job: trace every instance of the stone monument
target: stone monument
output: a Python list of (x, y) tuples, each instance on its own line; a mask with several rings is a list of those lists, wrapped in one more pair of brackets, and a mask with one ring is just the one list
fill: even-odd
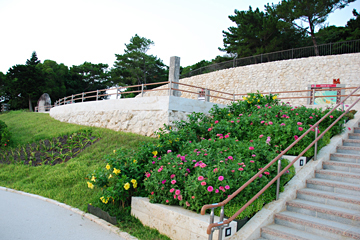
[(51, 99), (49, 95), (50, 94), (44, 93), (39, 99), (37, 104), (38, 108), (38, 112), (41, 112), (50, 111), (51, 105)]
[(173, 57), (170, 57), (169, 76), (168, 81), (170, 82), (169, 85), (170, 90), (169, 95), (171, 96), (175, 96), (179, 97), (181, 96), (181, 92), (180, 91), (172, 90), (173, 89), (179, 89), (179, 85), (175, 83), (177, 83), (179, 82), (180, 72), (180, 57), (175, 56), (171, 56)]

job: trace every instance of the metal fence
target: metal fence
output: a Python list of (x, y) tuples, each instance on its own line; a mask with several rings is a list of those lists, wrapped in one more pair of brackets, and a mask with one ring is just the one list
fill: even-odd
[[(297, 48), (287, 50), (257, 55), (249, 57), (239, 58), (229, 61), (214, 64), (191, 71), (185, 74), (181, 74), (180, 78), (184, 78), (215, 71), (229, 68), (269, 62), (283, 60), (301, 58), (316, 56), (314, 46), (307, 47)], [(318, 45), (319, 55), (321, 56), (360, 52), (360, 39), (356, 40), (340, 42)]]

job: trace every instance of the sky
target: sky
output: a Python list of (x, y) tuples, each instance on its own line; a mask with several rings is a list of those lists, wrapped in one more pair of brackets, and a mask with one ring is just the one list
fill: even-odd
[[(254, 0), (248, 1), (236, 0), (101, 0), (0, 0), (0, 71), (6, 73), (9, 68), (17, 64), (24, 64), (35, 50), (41, 63), (48, 59), (70, 66), (79, 65), (85, 62), (98, 63), (105, 63), (112, 67), (116, 59), (114, 54), (123, 54), (126, 45), (135, 34), (152, 40), (154, 44), (147, 53), (154, 55), (163, 60), (164, 64), (169, 65), (171, 55), (181, 57), (180, 63), (183, 67), (194, 64), (202, 60), (210, 60), (225, 53), (218, 50), (223, 44), (222, 31), (235, 24), (227, 17), (234, 14), (234, 10), (248, 10), (250, 4), (254, 10), (258, 7), (262, 11), (264, 11), (264, 5), (271, 2), (264, 0)], [(345, 26), (347, 21), (353, 17), (352, 9), (360, 10), (360, 1), (356, 1), (344, 9), (336, 11), (328, 16), (328, 25)]]

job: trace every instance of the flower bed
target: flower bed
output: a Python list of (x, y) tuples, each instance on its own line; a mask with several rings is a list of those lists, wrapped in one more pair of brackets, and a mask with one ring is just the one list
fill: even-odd
[[(330, 110), (328, 109), (311, 109), (304, 107), (293, 107), (287, 104), (280, 104), (276, 95), (270, 95), (264, 96), (258, 93), (249, 95), (225, 108), (214, 107), (207, 115), (200, 113), (194, 113), (188, 116), (188, 121), (177, 122), (174, 127), (166, 126), (158, 132), (159, 139), (154, 144), (145, 144), (135, 152), (130, 152), (124, 149), (118, 150), (107, 156), (105, 167), (88, 175), (88, 183), (89, 187), (97, 186), (103, 188), (98, 205), (103, 206), (125, 207), (130, 205), (131, 196), (148, 196), (151, 202), (172, 205), (179, 205), (191, 210), (198, 212), (204, 204), (220, 202), (242, 185)], [(231, 216), (257, 192), (262, 188), (276, 175), (277, 166), (273, 165), (226, 206), (224, 215)], [(250, 217), (275, 198), (275, 185), (269, 189), (241, 214), (238, 218)], [(311, 132), (286, 154), (297, 155), (314, 140), (315, 132)], [(342, 125), (338, 122), (318, 143), (319, 150), (330, 141), (330, 137), (342, 132)], [(319, 125), (319, 134), (343, 112), (336, 110)], [(294, 174), (294, 167), (281, 177), (281, 191), (283, 186)], [(309, 157), (313, 155), (314, 149), (310, 148), (303, 156)], [(288, 160), (283, 159), (281, 163), (283, 167), (287, 165)]]

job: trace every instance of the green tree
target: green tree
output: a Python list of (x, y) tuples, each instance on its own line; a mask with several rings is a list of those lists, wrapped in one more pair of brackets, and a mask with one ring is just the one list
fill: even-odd
[(110, 74), (108, 70), (108, 65), (103, 63), (95, 64), (89, 62), (85, 62), (79, 66), (73, 65), (70, 69), (70, 77), (66, 79), (65, 83), (66, 91), (67, 96), (84, 92), (92, 91), (96, 90), (105, 89), (109, 86)]
[[(350, 3), (356, 0), (283, 0), (278, 4), (266, 5), (265, 8), (271, 15), (276, 16), (286, 22), (291, 24), (298, 29), (306, 31), (310, 35), (315, 49), (315, 53), (317, 56), (319, 55), (318, 46), (316, 39), (315, 32), (315, 27), (320, 26), (325, 22), (329, 14), (333, 12), (337, 9), (341, 9), (345, 7)], [(304, 23), (308, 24), (308, 27), (304, 27), (295, 20), (299, 20)]]
[(28, 105), (29, 110), (33, 111), (32, 107), (36, 102), (43, 92), (45, 85), (45, 83), (42, 77), (41, 70), (37, 66), (40, 62), (37, 57), (36, 52), (33, 52), (31, 58), (26, 61), (26, 65), (16, 65), (10, 68), (6, 74), (5, 85), (5, 90), (9, 97), (9, 101), (11, 109), (19, 109), (24, 108)]
[(258, 7), (254, 12), (250, 6), (248, 11), (241, 11), (235, 10), (235, 15), (229, 16), (229, 19), (234, 22), (236, 26), (229, 27), (227, 31), (223, 31), (223, 41), (224, 47), (218, 49), (239, 57), (245, 57), (263, 53), (265, 53), (287, 49), (297, 46), (302, 37), (302, 32), (298, 31), (289, 24), (281, 20), (275, 15), (260, 11)]
[(162, 60), (152, 55), (148, 55), (147, 52), (154, 43), (153, 41), (144, 37), (140, 37), (136, 33), (135, 36), (130, 39), (130, 43), (125, 45), (124, 54), (115, 54), (116, 58), (112, 72), (112, 84), (122, 84), (126, 85), (143, 84), (159, 82), (163, 81), (167, 81), (167, 74), (168, 70), (166, 66), (162, 61)]

